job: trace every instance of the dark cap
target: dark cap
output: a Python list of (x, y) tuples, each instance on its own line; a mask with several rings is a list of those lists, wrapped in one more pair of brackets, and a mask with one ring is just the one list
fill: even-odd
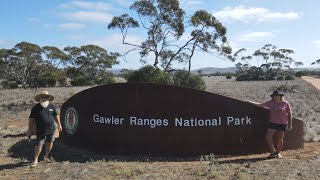
[(277, 90), (274, 90), (272, 94), (270, 95), (271, 97), (276, 96), (284, 96), (284, 94)]

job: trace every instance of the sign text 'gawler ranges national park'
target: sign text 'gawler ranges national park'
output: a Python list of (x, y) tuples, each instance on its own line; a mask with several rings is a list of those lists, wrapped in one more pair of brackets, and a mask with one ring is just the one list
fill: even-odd
[[(203, 91), (174, 86), (146, 83), (120, 83), (100, 86), (85, 90), (75, 95), (65, 102), (61, 108), (61, 117), (65, 130), (62, 136), (64, 143), (76, 146), (109, 153), (119, 153), (123, 154), (130, 153), (183, 155), (204, 154), (212, 153), (219, 154), (236, 154), (266, 152), (267, 148), (265, 137), (269, 115), (268, 110), (248, 103), (227, 97)], [(293, 149), (303, 147), (303, 122), (293, 118), (293, 131), (286, 133), (284, 149)]]

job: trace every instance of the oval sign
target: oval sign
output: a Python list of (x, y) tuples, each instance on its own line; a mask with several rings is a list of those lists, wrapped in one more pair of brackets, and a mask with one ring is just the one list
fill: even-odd
[[(83, 91), (68, 99), (61, 107), (61, 117), (65, 130), (62, 134), (64, 143), (110, 153), (137, 153), (183, 155), (215, 153), (216, 154), (241, 154), (268, 151), (264, 135), (266, 130), (268, 119), (268, 109), (260, 108), (245, 102), (212, 93), (181, 87), (147, 83), (120, 83), (94, 87)], [(286, 149), (303, 147), (303, 138), (295, 132), (295, 144), (285, 143)], [(304, 131), (296, 127), (296, 131)]]

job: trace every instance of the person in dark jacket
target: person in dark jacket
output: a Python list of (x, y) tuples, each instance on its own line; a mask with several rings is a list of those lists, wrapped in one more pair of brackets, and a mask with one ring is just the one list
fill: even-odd
[(37, 166), (38, 162), (38, 158), (41, 152), (44, 143), (46, 147), (44, 157), (44, 161), (49, 161), (48, 156), (53, 147), (53, 143), (55, 139), (55, 129), (56, 131), (55, 122), (58, 124), (58, 129), (61, 133), (62, 128), (59, 116), (54, 105), (49, 102), (55, 98), (46, 91), (43, 91), (42, 93), (35, 96), (35, 100), (40, 103), (38, 103), (32, 108), (31, 113), (29, 117), (29, 125), (27, 133), (27, 136), (31, 137), (32, 131), (32, 127), (36, 126), (36, 142), (34, 152), (34, 158), (31, 164), (31, 168)]

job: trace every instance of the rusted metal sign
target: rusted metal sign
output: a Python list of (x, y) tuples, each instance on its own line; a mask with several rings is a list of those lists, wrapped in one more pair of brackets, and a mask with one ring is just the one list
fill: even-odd
[[(137, 153), (181, 155), (204, 154), (210, 153), (221, 154), (237, 154), (261, 152), (268, 151), (264, 135), (266, 131), (268, 119), (268, 110), (238, 100), (207, 92), (182, 87), (145, 83), (124, 83), (122, 84), (113, 84), (100, 86), (85, 90), (73, 96), (61, 106), (61, 117), (64, 130), (62, 136), (64, 143), (110, 153)], [(302, 123), (298, 120), (294, 120), (292, 132), (287, 134), (284, 149), (303, 148)]]

